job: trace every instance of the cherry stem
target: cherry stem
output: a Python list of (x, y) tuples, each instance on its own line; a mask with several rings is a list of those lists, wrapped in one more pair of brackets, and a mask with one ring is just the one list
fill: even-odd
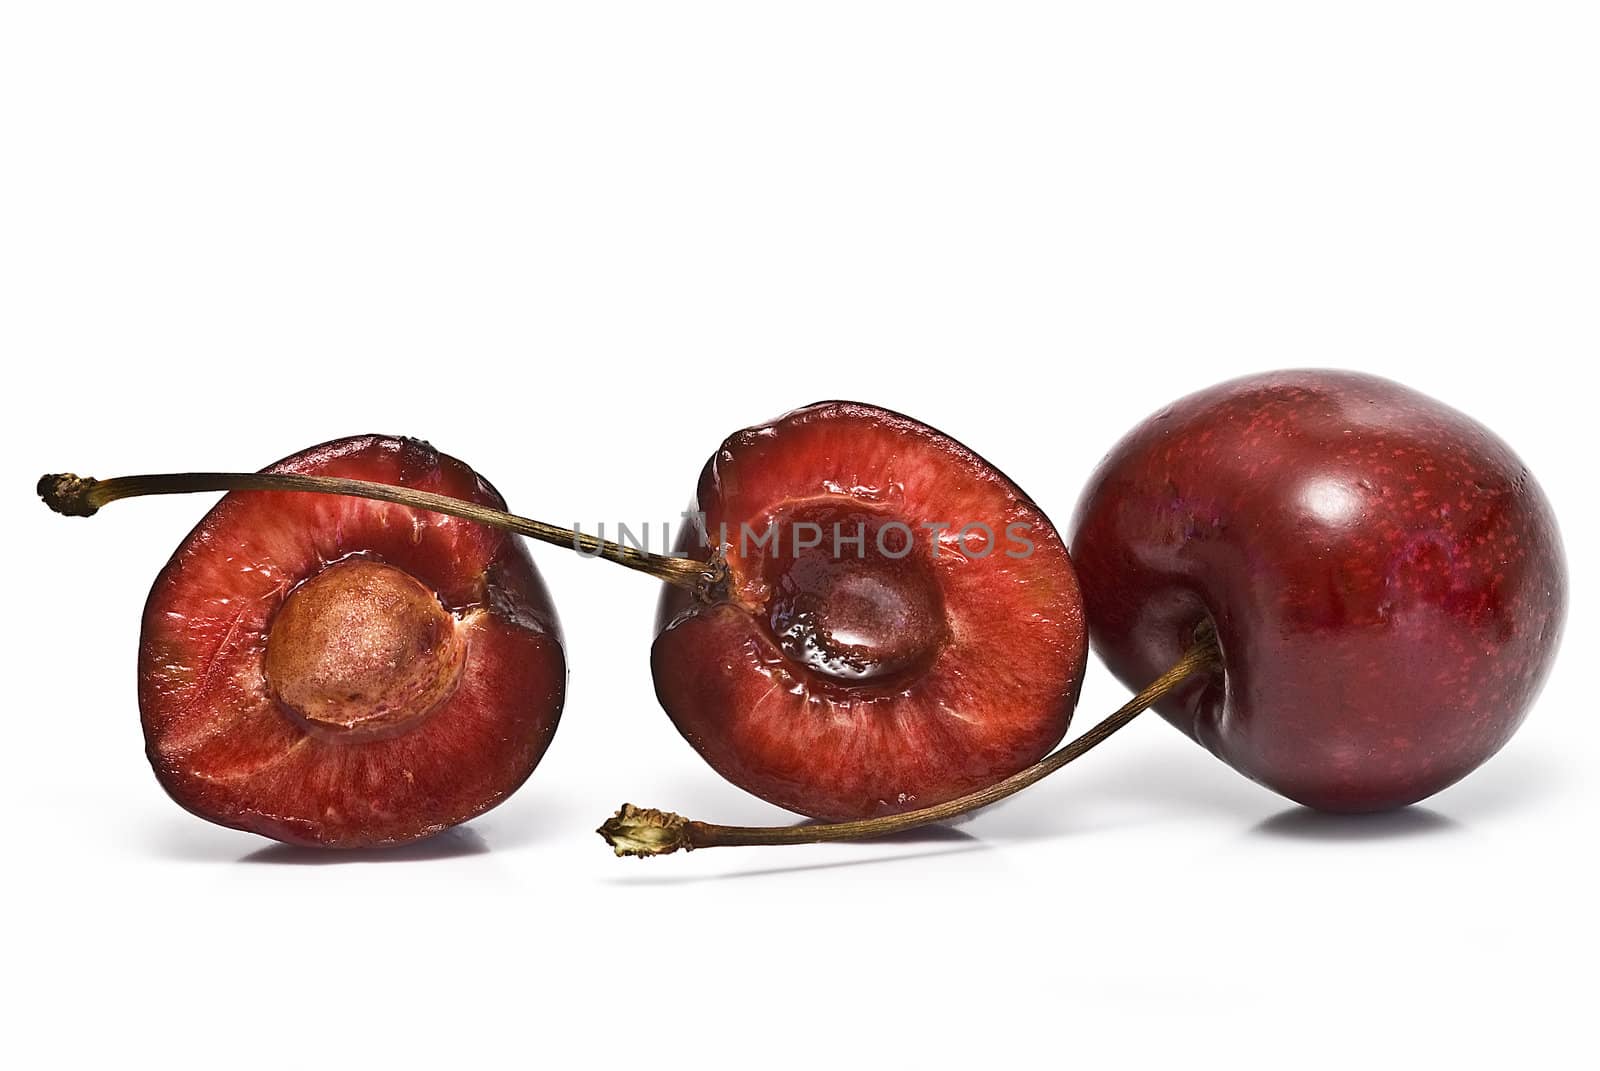
[(780, 827), (728, 826), (689, 820), (673, 813), (626, 804), (597, 830), (619, 857), (666, 855), (675, 851), (738, 845), (779, 845), (876, 838), (955, 818), (1008, 797), (1040, 781), (1090, 751), (1194, 675), (1221, 667), (1221, 656), (1213, 628), (1208, 623), (1198, 630), (1193, 644), (1176, 663), (1101, 722), (1034, 765), (982, 790), (934, 806), (874, 819)]
[(121, 499), (145, 496), (222, 491), (308, 492), (368, 498), (455, 517), (515, 533), (595, 557), (601, 557), (691, 591), (709, 602), (726, 582), (726, 565), (718, 558), (706, 561), (660, 555), (475, 503), (422, 490), (369, 481), (290, 473), (184, 473), (130, 476), (101, 480), (68, 474), (45, 475), (38, 483), (38, 494), (52, 510), (67, 516), (91, 516), (103, 506)]

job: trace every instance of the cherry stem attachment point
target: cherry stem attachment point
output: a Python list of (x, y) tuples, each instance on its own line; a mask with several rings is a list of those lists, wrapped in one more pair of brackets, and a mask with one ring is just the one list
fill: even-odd
[(728, 826), (689, 820), (673, 813), (626, 804), (597, 830), (618, 856), (654, 856), (709, 847), (800, 844), (882, 837), (955, 818), (1002, 800), (1040, 781), (1090, 751), (1196, 674), (1216, 671), (1222, 664), (1214, 629), (1208, 623), (1199, 629), (1191, 646), (1176, 663), (1101, 722), (1034, 765), (982, 790), (933, 806), (881, 818), (780, 827)]
[(183, 473), (131, 476), (102, 480), (67, 474), (46, 475), (38, 481), (38, 494), (51, 509), (63, 515), (89, 517), (111, 502), (141, 496), (223, 491), (303, 492), (361, 497), (451, 516), (512, 532), (594, 557), (601, 557), (691, 591), (706, 601), (714, 600), (726, 580), (726, 566), (717, 558), (707, 561), (661, 555), (449, 496), (377, 482), (291, 473)]

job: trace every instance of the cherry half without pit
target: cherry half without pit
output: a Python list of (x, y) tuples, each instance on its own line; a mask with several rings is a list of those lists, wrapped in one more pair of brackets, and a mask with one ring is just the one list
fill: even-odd
[(1027, 768), (1063, 738), (1080, 689), (1088, 651), (1080, 591), (1064, 542), (1048, 518), (1012, 481), (961, 443), (919, 421), (875, 406), (826, 401), (731, 435), (704, 466), (690, 512), (701, 528), (681, 532), (679, 552), (722, 563), (727, 579), (725, 597), (709, 601), (672, 585), (663, 590), (651, 663), (659, 700), (685, 738), (724, 777), (762, 799), (812, 818), (837, 821), (900, 813), (959, 797)]
[(876, 819), (773, 829), (694, 822), (669, 812), (626, 805), (600, 830), (619, 854), (650, 855), (719, 845), (804, 843), (878, 836), (956, 817), (1020, 791), (1078, 758), (1150, 706), (1239, 772), (1306, 806), (1332, 812), (1377, 812), (1418, 802), (1461, 779), (1501, 748), (1526, 716), (1555, 659), (1567, 604), (1564, 556), (1553, 512), (1540, 486), (1513, 451), (1481, 424), (1429, 397), (1385, 379), (1351, 372), (1285, 371), (1236, 379), (1186, 397), (1138, 424), (1103, 460), (1077, 506), (1071, 548), (1083, 589), (1093, 645), (1115, 675), (1140, 692), (1121, 709), (1047, 758), (988, 788), (933, 806)]
[[(177, 800), (204, 817), (298, 843), (340, 846), (399, 843), (473, 816), (511, 792), (539, 759), (559, 712), (564, 671), (554, 613), (530, 562), (506, 530), (609, 559), (667, 581), (651, 662), (661, 703), (688, 740), (727, 779), (765, 799), (815, 819), (867, 819), (949, 801), (1027, 768), (1065, 735), (1088, 656), (1081, 595), (1064, 543), (1047, 517), (1003, 474), (952, 438), (898, 413), (855, 403), (829, 401), (731, 436), (706, 466), (695, 497), (698, 528), (684, 533), (677, 556), (658, 555), (505, 513), (498, 495), (461, 464), (408, 440), (360, 438), (313, 449), (259, 473), (197, 473), (90, 480), (68, 475), (44, 477), (38, 490), (57, 511), (86, 516), (118, 498), (195, 491), (232, 491), (177, 552), (152, 594), (141, 661), (141, 703), (156, 772)], [(470, 631), (502, 625), (542, 636), (541, 657), (516, 660)], [(494, 744), (495, 717), (511, 745)]]

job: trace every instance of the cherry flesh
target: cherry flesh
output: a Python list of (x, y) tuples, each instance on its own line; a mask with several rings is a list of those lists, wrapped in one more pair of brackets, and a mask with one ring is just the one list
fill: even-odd
[[(185, 540), (156, 581), (145, 610), (139, 661), (139, 695), (148, 751), (158, 779), (177, 802), (203, 818), (294, 844), (349, 848), (409, 842), (471, 818), (503, 800), (528, 777), (549, 744), (562, 708), (566, 670), (557, 616), (531, 559), (516, 537), (480, 524), (365, 498), (283, 492), (234, 492), (226, 496)], [(294, 455), (266, 471), (344, 477), (431, 491), (501, 509), (500, 496), (466, 465), (414, 440), (367, 436), (336, 441)]]
[(726, 778), (763, 799), (813, 818), (838, 820), (896, 813), (952, 799), (1026, 768), (1064, 736), (1082, 679), (1087, 649), (1078, 585), (1064, 545), (1046, 516), (1006, 477), (958, 442), (912, 419), (871, 406), (832, 401), (808, 407), (727, 439), (701, 475), (694, 508), (704, 514), (704, 538), (686, 533), (679, 550), (726, 562), (726, 591), (709, 602), (675, 586), (664, 590), (651, 662), (659, 699), (687, 740)]
[(1192, 679), (1156, 706), (1163, 716), (1239, 771), (1299, 803), (1334, 812), (1378, 811), (1417, 802), (1457, 781), (1500, 749), (1520, 724), (1552, 665), (1564, 618), (1567, 588), (1562, 547), (1552, 511), (1539, 485), (1508, 446), (1477, 422), (1417, 392), (1380, 378), (1348, 372), (1292, 371), (1245, 377), (1185, 397), (1137, 426), (1103, 461), (1078, 504), (1072, 541), (1095, 648), (1119, 679), (1136, 688), (1173, 663), (1203, 623), (1214, 623), (1225, 672)]

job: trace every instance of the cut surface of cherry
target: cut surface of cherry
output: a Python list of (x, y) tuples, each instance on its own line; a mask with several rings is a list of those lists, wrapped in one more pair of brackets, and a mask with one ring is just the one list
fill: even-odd
[[(552, 739), (562, 707), (566, 669), (557, 616), (531, 559), (517, 537), (473, 522), (365, 498), (275, 491), (240, 491), (226, 495), (185, 540), (154, 583), (145, 611), (139, 657), (139, 698), (149, 757), (160, 782), (179, 804), (212, 821), (294, 844), (349, 848), (405, 843), (465, 821), (501, 802), (529, 776)], [(425, 490), (501, 509), (500, 495), (465, 464), (415, 440), (365, 435), (331, 442), (296, 454), (265, 471), (342, 477)]]
[(722, 776), (759, 797), (812, 818), (840, 820), (901, 812), (952, 799), (1020, 771), (1049, 751), (1065, 732), (1082, 681), (1087, 649), (1080, 594), (1064, 544), (1046, 516), (1010, 480), (960, 443), (908, 417), (858, 403), (828, 401), (729, 437), (703, 470), (692, 509), (704, 515), (704, 539), (686, 531), (679, 551), (726, 562), (726, 596), (708, 601), (675, 586), (663, 593), (651, 663), (659, 699), (687, 740)]
[(1077, 505), (1072, 543), (1096, 650), (1119, 679), (1136, 688), (1172, 663), (1204, 621), (1214, 624), (1225, 671), (1181, 686), (1156, 707), (1166, 718), (1240, 772), (1300, 803), (1332, 812), (1377, 811), (1417, 802), (1455, 782), (1495, 753), (1521, 724), (1553, 661), (1564, 619), (1567, 577), (1554, 515), (1540, 487), (1509, 447), (1476, 421), (1415, 391), (1377, 377), (1347, 372), (1287, 371), (1234, 380), (1184, 398), (1139, 424), (1103, 461)]

